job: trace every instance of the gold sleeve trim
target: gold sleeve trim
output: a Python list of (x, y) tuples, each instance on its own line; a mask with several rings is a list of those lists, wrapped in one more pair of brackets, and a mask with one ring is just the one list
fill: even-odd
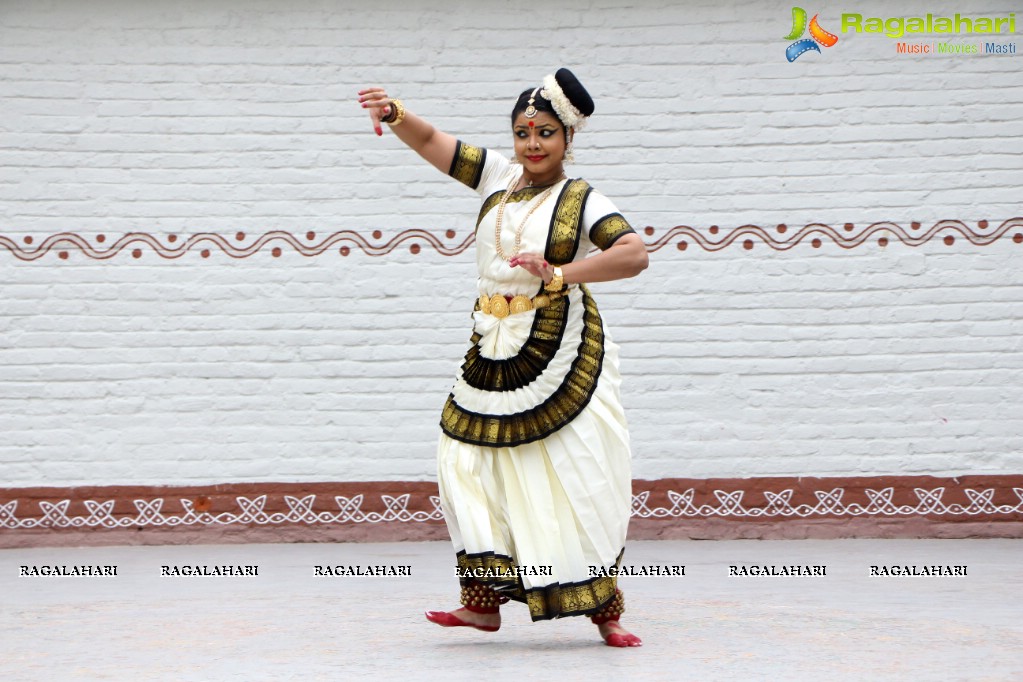
[(590, 241), (601, 250), (609, 248), (621, 237), (627, 234), (636, 232), (621, 214), (615, 213), (603, 217), (594, 224), (589, 233)]
[(466, 144), (458, 140), (449, 175), (472, 189), (478, 189), (486, 159), (486, 150), (481, 148)]

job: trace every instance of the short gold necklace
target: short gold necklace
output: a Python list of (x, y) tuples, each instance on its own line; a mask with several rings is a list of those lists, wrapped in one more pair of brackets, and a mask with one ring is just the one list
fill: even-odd
[(541, 194), (539, 199), (528, 212), (515, 231), (514, 250), (513, 254), (509, 258), (503, 249), (501, 242), (502, 223), (506, 205), (512, 193), (520, 178), (515, 176), (508, 187), (499, 203), (495, 227), (495, 249), (498, 256), (503, 260), (507, 261), (519, 254), (521, 247), (521, 240), (525, 227), (533, 213), (549, 198), (555, 186), (560, 182), (561, 178), (549, 187)]

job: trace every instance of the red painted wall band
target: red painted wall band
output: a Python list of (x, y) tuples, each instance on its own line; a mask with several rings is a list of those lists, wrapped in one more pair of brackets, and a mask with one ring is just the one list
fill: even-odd
[[(101, 536), (121, 537), (126, 532), (146, 532), (145, 542), (176, 542), (167, 535), (173, 531), (221, 537), (225, 531), (258, 530), (261, 541), (325, 539), (437, 539), (444, 536), (436, 484), (427, 482), (343, 482), (335, 483), (244, 483), (203, 486), (125, 486), (0, 489), (0, 546), (23, 546), (27, 544), (62, 544), (61, 534), (96, 536), (95, 543), (103, 544)], [(669, 479), (633, 481), (633, 537), (802, 537), (815, 526), (831, 529), (819, 536), (881, 536), (940, 537), (957, 525), (970, 529), (966, 535), (1023, 537), (1023, 475), (967, 475), (958, 477), (892, 476), (815, 478), (811, 477), (780, 477), (745, 479)]]

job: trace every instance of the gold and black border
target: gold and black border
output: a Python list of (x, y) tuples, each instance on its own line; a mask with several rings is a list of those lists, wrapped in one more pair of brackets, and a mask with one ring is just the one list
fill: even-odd
[(555, 265), (563, 265), (573, 260), (577, 252), (580, 236), (580, 230), (585, 202), (592, 188), (584, 180), (574, 179), (566, 183), (561, 192), (551, 219), (545, 258)]
[(563, 382), (543, 403), (525, 411), (508, 415), (475, 413), (462, 407), (456, 401), (453, 393), (449, 395), (442, 412), (441, 427), (444, 433), (458, 441), (487, 447), (512, 447), (536, 441), (551, 435), (577, 417), (590, 401), (596, 389), (604, 357), (604, 335), (601, 319), (595, 303), (586, 288), (580, 285), (583, 295), (583, 328), (577, 354)]
[(618, 239), (627, 234), (636, 232), (620, 213), (612, 213), (598, 220), (589, 231), (589, 240), (602, 251), (611, 247)]
[[(471, 346), (466, 354), (461, 370), (465, 382), (474, 388), (486, 391), (513, 391), (528, 385), (537, 379), (547, 368), (559, 349), (567, 326), (569, 303), (567, 298), (562, 298), (543, 308), (537, 309), (529, 336), (516, 355), (509, 358), (497, 360), (484, 357), (481, 353), (478, 344), (481, 337), (474, 332)], [(480, 309), (477, 301), (476, 310)]]
[(458, 140), (455, 152), (449, 172), (450, 176), (469, 187), (476, 190), (479, 185), (486, 160), (487, 150), (482, 148), (466, 144)]
[[(535, 621), (574, 616), (590, 615), (599, 611), (614, 598), (617, 585), (616, 573), (620, 566), (624, 553), (623, 548), (612, 566), (603, 567), (603, 575), (575, 583), (558, 583), (525, 590), (521, 578), (513, 576), (517, 568), (515, 560), (511, 557), (490, 552), (469, 555), (463, 550), (455, 554), (462, 587), (475, 580), (494, 589), (510, 599), (527, 604), (531, 619)], [(497, 578), (474, 578), (463, 575), (471, 571), (487, 571), (492, 574), (503, 574)]]

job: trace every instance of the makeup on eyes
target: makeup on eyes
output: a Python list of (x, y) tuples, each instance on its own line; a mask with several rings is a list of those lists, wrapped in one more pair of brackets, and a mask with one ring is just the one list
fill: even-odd
[(515, 127), (515, 134), (521, 136), (527, 134), (529, 130), (534, 130), (542, 136), (545, 137), (550, 137), (558, 132), (556, 128), (552, 126), (545, 125), (537, 127), (533, 127), (531, 124), (529, 128), (525, 126), (520, 125)]

